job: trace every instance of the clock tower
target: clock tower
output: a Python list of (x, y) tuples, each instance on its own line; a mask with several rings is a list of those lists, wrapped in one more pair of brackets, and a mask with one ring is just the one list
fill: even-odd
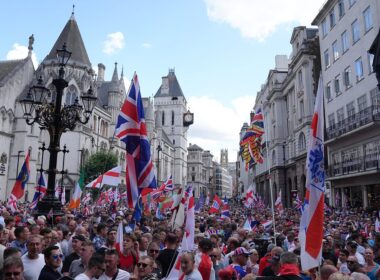
[[(157, 134), (163, 136), (161, 137), (168, 139), (174, 151), (174, 161), (171, 168), (172, 172), (173, 183), (176, 185), (185, 185), (187, 182), (187, 132), (190, 126), (194, 121), (194, 115), (187, 109), (187, 102), (177, 79), (174, 69), (169, 69), (168, 75), (163, 77), (161, 85), (154, 97), (155, 114), (156, 124), (156, 129), (162, 132)], [(163, 169), (165, 166), (165, 155), (161, 155), (160, 158), (159, 183), (166, 180), (162, 175), (165, 174)], [(158, 144), (162, 145), (163, 141)]]

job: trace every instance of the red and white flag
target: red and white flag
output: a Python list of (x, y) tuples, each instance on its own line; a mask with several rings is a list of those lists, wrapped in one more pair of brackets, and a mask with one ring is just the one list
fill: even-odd
[(275, 206), (276, 210), (280, 213), (278, 214), (283, 214), (284, 212), (284, 208), (282, 203), (282, 199), (281, 190), (280, 190), (277, 198), (275, 202)]
[(218, 213), (220, 210), (222, 203), (222, 202), (219, 197), (215, 194), (213, 201), (213, 203), (210, 209), (209, 208), (209, 212), (210, 214), (214, 213)]
[(121, 221), (118, 226), (116, 238), (116, 242), (115, 246), (117, 251), (120, 253), (121, 253), (123, 246), (123, 224)]
[(246, 194), (244, 202), (245, 207), (249, 208), (253, 207), (254, 203), (254, 191), (252, 186), (250, 186), (247, 191)]
[(317, 94), (315, 102), (314, 114), (312, 120), (310, 132), (307, 157), (306, 194), (304, 204), (304, 210), (301, 217), (299, 235), (301, 246), (301, 260), (302, 270), (306, 270), (320, 266), (322, 255), (323, 226), (324, 218), (324, 197), (325, 187), (324, 182), (325, 178), (324, 163), (324, 136), (323, 87), (322, 79), (320, 76)]
[(194, 198), (192, 194), (192, 190), (189, 196), (186, 215), (185, 231), (186, 235), (187, 247), (190, 251), (193, 251), (194, 247), (195, 231), (195, 214), (194, 205), (195, 203)]
[(120, 176), (121, 170), (121, 166), (117, 166), (108, 171), (97, 178), (85, 186), (87, 188), (99, 188), (99, 189), (103, 187), (103, 185), (115, 186), (119, 185), (121, 181)]

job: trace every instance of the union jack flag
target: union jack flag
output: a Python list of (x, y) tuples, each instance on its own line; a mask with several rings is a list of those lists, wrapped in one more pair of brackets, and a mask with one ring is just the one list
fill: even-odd
[(152, 194), (152, 199), (155, 200), (159, 199), (162, 195), (168, 192), (173, 190), (174, 189), (172, 180), (172, 176), (170, 176), (161, 186), (161, 187)]
[(147, 188), (156, 188), (156, 182), (153, 165), (151, 158), (150, 147), (145, 120), (143, 104), (137, 75), (134, 74), (127, 96), (119, 114), (116, 127), (115, 135), (126, 144), (126, 152), (128, 161), (126, 173), (128, 174), (127, 179), (128, 205), (134, 207), (138, 199), (138, 196), (142, 189)]
[(297, 194), (295, 202), (295, 209), (298, 210), (302, 215), (303, 205), (303, 204), (299, 197), (299, 195)]
[(39, 185), (35, 186), (35, 193), (32, 201), (30, 205), (30, 209), (35, 209), (39, 201), (45, 196), (47, 188), (45, 178), (42, 172), (38, 180), (38, 184)]

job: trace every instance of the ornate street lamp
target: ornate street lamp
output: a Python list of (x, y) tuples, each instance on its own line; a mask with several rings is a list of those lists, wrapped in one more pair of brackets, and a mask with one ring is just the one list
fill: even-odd
[(49, 133), (50, 141), (48, 150), (50, 151), (48, 174), (48, 185), (47, 192), (43, 199), (38, 202), (36, 215), (46, 215), (52, 211), (54, 216), (63, 215), (61, 202), (55, 196), (55, 185), (57, 169), (57, 156), (60, 151), (60, 140), (62, 133), (74, 130), (77, 123), (86, 124), (89, 120), (98, 98), (93, 93), (91, 86), (88, 91), (80, 96), (83, 105), (80, 105), (77, 98), (74, 103), (75, 104), (62, 106), (62, 98), (64, 90), (68, 85), (68, 82), (64, 79), (65, 67), (70, 58), (72, 53), (66, 49), (66, 44), (64, 44), (61, 50), (57, 50), (57, 57), (59, 65), (59, 76), (52, 82), (56, 89), (56, 98), (51, 98), (51, 102), (48, 101), (52, 95), (50, 90), (43, 86), (42, 76), (39, 78), (37, 84), (31, 87), (24, 99), (20, 100), (24, 113), (24, 117), (28, 125), (32, 125), (34, 123), (38, 123), (41, 129), (46, 129)]

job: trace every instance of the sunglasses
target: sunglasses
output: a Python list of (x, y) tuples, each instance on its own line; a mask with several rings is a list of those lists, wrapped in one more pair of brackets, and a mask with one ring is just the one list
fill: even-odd
[(60, 254), (56, 255), (52, 255), (53, 259), (56, 260), (59, 258), (62, 259), (63, 258), (63, 254)]
[(149, 266), (149, 264), (141, 262), (140, 261), (137, 265), (138, 268), (142, 268), (141, 267), (145, 268)]
[(150, 253), (159, 253), (159, 250), (150, 249), (150, 251), (149, 249)]
[(3, 274), (7, 277), (18, 276), (22, 273), (20, 272), (7, 272)]

